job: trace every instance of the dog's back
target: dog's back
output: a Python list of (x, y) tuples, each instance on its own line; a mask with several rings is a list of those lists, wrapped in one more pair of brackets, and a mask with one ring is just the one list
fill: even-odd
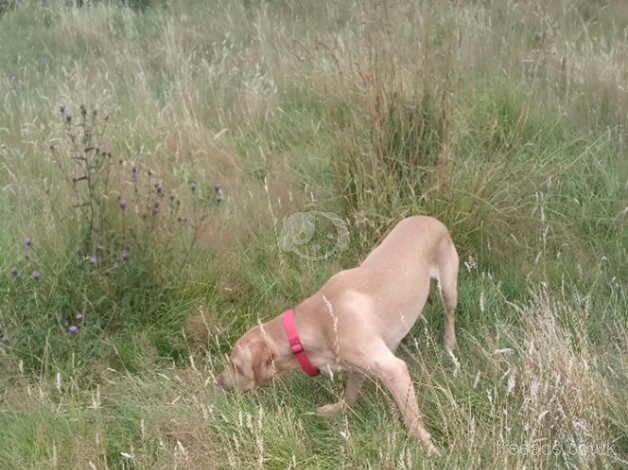
[(342, 271), (333, 276), (317, 294), (325, 297), (326, 309), (334, 308), (334, 315), (340, 317), (339, 326), (355, 324), (354, 319), (360, 319), (360, 323), (368, 322), (393, 350), (408, 332), (422, 311), (430, 291), (430, 280), (436, 278), (446, 314), (445, 343), (448, 350), (455, 346), (455, 336), (447, 332), (453, 329), (453, 314), (457, 300), (458, 255), (447, 229), (441, 222), (434, 218), (425, 216), (415, 216), (401, 220), (358, 267)]

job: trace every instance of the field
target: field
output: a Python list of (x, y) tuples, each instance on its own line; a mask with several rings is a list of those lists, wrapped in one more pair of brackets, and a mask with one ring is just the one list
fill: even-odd
[[(623, 0), (345, 1), (266, 0), (113, 1), (2, 1), (0, 10), (0, 469), (310, 468), (627, 468), (628, 454), (628, 6)], [(224, 393), (214, 383), (232, 343), (253, 323), (270, 319), (315, 291), (333, 272), (357, 264), (397, 221), (409, 214), (433, 214), (448, 225), (461, 257), (457, 332), (462, 370), (456, 377), (442, 345), (442, 308), (430, 304), (398, 352), (409, 364), (426, 424), (443, 456), (430, 458), (409, 438), (387, 394), (373, 381), (347, 415), (329, 419), (315, 415), (315, 408), (339, 397), (343, 376), (310, 378), (296, 371), (250, 394)]]

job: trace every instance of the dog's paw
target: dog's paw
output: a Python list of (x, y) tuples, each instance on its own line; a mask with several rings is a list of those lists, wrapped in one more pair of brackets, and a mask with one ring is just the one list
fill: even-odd
[(319, 415), (328, 417), (335, 416), (342, 413), (345, 408), (344, 403), (340, 402), (329, 404), (317, 408), (317, 412)]
[(461, 366), (459, 361), (453, 352), (454, 351), (448, 350), (448, 354), (454, 365), (453, 377), (454, 376), (455, 378), (458, 374), (460, 370)]
[(432, 444), (430, 443), (429, 447), (426, 449), (427, 453), (428, 456), (433, 457), (440, 457), (441, 455), (440, 451)]

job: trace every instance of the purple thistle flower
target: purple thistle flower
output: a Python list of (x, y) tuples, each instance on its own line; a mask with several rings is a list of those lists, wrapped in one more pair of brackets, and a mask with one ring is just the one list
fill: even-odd
[(119, 199), (119, 206), (123, 211), (126, 207), (127, 205), (127, 199), (122, 196), (120, 196)]
[(79, 332), (79, 327), (76, 325), (72, 324), (67, 327), (67, 332), (73, 334), (75, 334)]
[(32, 246), (32, 238), (28, 237), (24, 239), (23, 244), (24, 246), (28, 248)]
[(32, 279), (35, 280), (39, 280), (41, 277), (42, 276), (40, 272), (38, 271), (33, 271), (31, 275)]
[(18, 275), (18, 271), (17, 267), (13, 266), (14, 267), (11, 267), (9, 271), (13, 276), (17, 276)]
[(96, 265), (97, 264), (97, 260), (96, 256), (90, 256), (87, 261), (88, 261), (88, 263), (92, 265)]

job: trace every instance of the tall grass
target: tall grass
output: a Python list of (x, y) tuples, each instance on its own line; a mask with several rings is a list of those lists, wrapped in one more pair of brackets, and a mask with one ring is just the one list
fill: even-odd
[[(622, 467), (628, 460), (626, 399), (628, 240), (627, 232), (626, 79), (628, 8), (620, 1), (603, 2), (595, 9), (589, 1), (387, 2), (83, 2), (0, 2), (0, 269), (0, 468), (212, 468), (266, 466), (271, 468), (568, 467)], [(376, 383), (347, 415), (330, 421), (310, 414), (314, 407), (334, 398), (342, 388), (338, 378), (310, 381), (295, 373), (251, 395), (226, 395), (212, 381), (231, 342), (255, 321), (267, 319), (316, 290), (331, 273), (361, 260), (396, 220), (413, 213), (433, 214), (448, 224), (464, 263), (460, 280), (459, 337), (462, 374), (454, 378), (439, 343), (440, 309), (432, 305), (399, 350), (411, 367), (428, 428), (444, 455), (429, 460), (409, 438)], [(305, 259), (279, 243), (291, 214), (334, 212), (349, 227), (348, 249)], [(322, 223), (304, 245), (313, 253), (334, 245), (334, 225)]]

